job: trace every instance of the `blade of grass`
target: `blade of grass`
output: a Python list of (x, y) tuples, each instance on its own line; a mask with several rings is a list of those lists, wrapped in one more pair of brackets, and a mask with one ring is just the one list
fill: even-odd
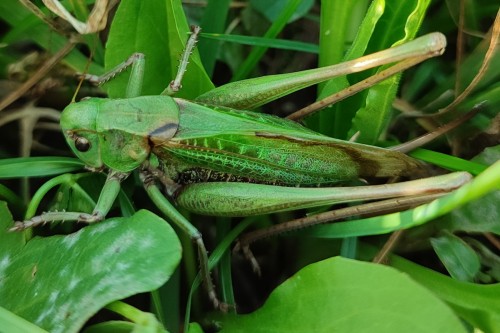
[[(264, 35), (265, 38), (273, 38), (277, 36), (282, 30), (297, 8), (300, 4), (301, 0), (291, 0), (289, 4), (285, 8), (281, 14)], [(247, 77), (252, 71), (262, 56), (266, 52), (267, 48), (263, 47), (255, 47), (251, 52), (245, 61), (239, 69), (233, 76), (231, 80), (232, 82), (241, 80)]]
[(500, 189), (500, 161), (491, 166), (478, 176), (471, 182), (463, 186), (459, 189), (449, 194), (427, 204), (406, 211), (370, 218), (317, 226), (310, 229), (302, 231), (302, 235), (305, 235), (322, 238), (341, 238), (345, 237), (384, 234), (397, 230), (405, 229), (417, 226), (428, 222), (453, 210), (469, 202), (479, 198), (492, 191)]
[[(345, 61), (352, 60), (363, 55), (377, 23), (384, 11), (385, 4), (385, 0), (377, 0), (372, 2), (357, 30), (355, 38), (351, 47), (346, 55), (342, 57), (344, 53), (347, 40), (346, 31), (342, 35), (336, 28), (335, 22), (353, 16), (355, 12), (364, 12), (364, 8), (360, 5), (353, 7), (354, 2), (347, 2), (343, 1), (338, 4), (332, 1), (327, 1), (322, 3), (322, 11), (320, 38), (320, 66)], [(348, 103), (352, 103), (352, 99), (341, 104), (331, 106), (327, 109), (308, 118), (307, 123), (311, 128), (328, 135), (339, 138), (345, 138), (346, 128), (350, 127), (351, 119), (357, 107), (353, 108), (351, 112), (341, 112), (342, 106)], [(324, 84), (318, 86), (318, 101), (349, 86), (349, 82), (346, 77), (341, 77), (330, 80)], [(343, 10), (334, 10), (336, 6), (342, 6)], [(338, 13), (348, 11), (347, 15), (343, 16)], [(351, 106), (345, 109), (351, 110)]]
[[(13, 41), (19, 40), (21, 36), (28, 39), (32, 40), (46, 50), (50, 51), (56, 49), (60, 49), (68, 42), (68, 38), (60, 35), (50, 29), (41, 19), (37, 17), (17, 1), (0, 1), (0, 17), (8, 24), (13, 27), (11, 31), (2, 38), (2, 42), (9, 43)], [(77, 71), (83, 72), (87, 68), (88, 62), (88, 58), (74, 48), (64, 59), (64, 63)], [(99, 74), (103, 72), (103, 67), (93, 61), (87, 70), (94, 74)]]
[(466, 171), (474, 175), (477, 175), (486, 170), (487, 166), (477, 163), (469, 161), (453, 156), (429, 150), (418, 148), (409, 153), (409, 155), (420, 160), (425, 161), (449, 170), (454, 171)]
[[(203, 31), (213, 33), (222, 33), (224, 30), (230, 3), (230, 0), (220, 0), (216, 1), (208, 1), (202, 20), (200, 25)], [(210, 77), (212, 76), (218, 51), (219, 51), (220, 43), (201, 39), (198, 44), (201, 59), (207, 73)]]
[(31, 157), (27, 158), (18, 158), (0, 159), (0, 179), (24, 177), (37, 177), (55, 175), (82, 169), (84, 166), (83, 162), (76, 158), (56, 157)]
[[(401, 75), (395, 75), (389, 79), (375, 85), (367, 91), (365, 103), (353, 119), (349, 137), (360, 131), (358, 141), (362, 143), (373, 144), (378, 140), (387, 127), (392, 114), (392, 104), (395, 98)], [(430, 0), (417, 0), (417, 1), (398, 3), (400, 8), (396, 7), (396, 9), (411, 9), (402, 21), (391, 19), (386, 28), (394, 30), (391, 37), (395, 38), (396, 42), (391, 44), (392, 46), (399, 45), (414, 39), (425, 16), (426, 11), (430, 3)], [(388, 67), (384, 66), (378, 69), (378, 73)], [(383, 38), (379, 42), (390, 42)]]
[[(301, 42), (297, 41), (280, 39), (273, 39), (261, 37), (250, 36), (222, 34), (210, 33), (201, 33), (200, 36), (204, 38), (237, 43), (245, 45), (258, 46), (269, 48), (283, 49), (293, 51), (305, 52), (312, 53), (318, 53), (319, 49), (318, 45), (310, 43)], [(204, 40), (201, 38), (200, 42)]]

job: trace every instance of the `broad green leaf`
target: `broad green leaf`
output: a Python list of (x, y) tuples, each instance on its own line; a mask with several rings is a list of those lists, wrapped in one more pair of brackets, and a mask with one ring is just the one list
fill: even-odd
[(188, 327), (188, 333), (203, 333), (203, 331), (200, 325), (196, 323), (190, 323)]
[(447, 233), (440, 237), (431, 239), (431, 243), (436, 253), (452, 277), (457, 280), (464, 281), (473, 282), (478, 273), (479, 273), (481, 264), (478, 256), (475, 252), (469, 245), (459, 238), (449, 233)]
[[(406, 273), (414, 280), (424, 286), (438, 297), (447, 303), (460, 317), (464, 319), (472, 325), (482, 330), (483, 332), (496, 333), (500, 332), (500, 297), (500, 284), (481, 285), (455, 280), (432, 270), (413, 263), (400, 257), (392, 255), (390, 258), (390, 265)], [(373, 255), (377, 252), (371, 251)]]
[(472, 159), (473, 162), (485, 164), (489, 165), (493, 164), (497, 161), (500, 160), (500, 145), (496, 145), (496, 146), (489, 147), (485, 149), (478, 155)]
[(20, 317), (13, 313), (8, 311), (0, 306), (0, 331), (3, 332), (31, 333), (47, 333), (47, 331), (42, 329), (39, 327)]
[(500, 280), (500, 257), (497, 253), (493, 252), (495, 249), (489, 247), (489, 242), (484, 242), (484, 244), (480, 241), (476, 239), (469, 237), (464, 237), (467, 244), (473, 248), (476, 252), (479, 257), (481, 265), (481, 271), (476, 280), (478, 284), (479, 283), (491, 283), (492, 281), (499, 282)]
[[(189, 28), (179, 0), (153, 0), (145, 1), (123, 0), (120, 4), (112, 23), (106, 48), (105, 61), (105, 69), (109, 70), (126, 60), (135, 52), (145, 53), (146, 61), (142, 95), (159, 95), (175, 77), (180, 57), (186, 42), (189, 37)], [(191, 56), (189, 65), (182, 83), (184, 88), (179, 92), (178, 96), (192, 99), (202, 93), (214, 87), (204, 70), (196, 50)], [(125, 92), (128, 79), (128, 75), (119, 75), (105, 86), (110, 97), (123, 97)]]
[[(2, 258), (0, 261), (0, 272), (4, 273), (4, 270), (11, 260), (7, 257), (4, 257), (5, 254), (9, 254), (14, 255), (24, 246), (25, 242), (25, 238), (23, 233), (6, 233), (6, 229), (11, 226), (10, 223), (12, 223), (12, 218), (5, 202), (0, 201), (0, 232), (2, 235), (2, 240), (0, 243), (0, 254)], [(2, 288), (3, 284), (0, 284), (0, 288)]]
[[(162, 0), (166, 2), (166, 16), (167, 16), (170, 57), (174, 59), (171, 65), (171, 71), (176, 74), (180, 56), (180, 50), (184, 51), (184, 46), (187, 40), (186, 36), (189, 36), (189, 25), (183, 11), (181, 0)], [(183, 86), (186, 91), (182, 90), (175, 96), (193, 99), (205, 92), (214, 88), (213, 84), (205, 71), (196, 47), (189, 60), (189, 65), (182, 81)], [(175, 78), (173, 76), (169, 80)]]
[(241, 333), (246, 332), (278, 332), (362, 332), (369, 328), (370, 332), (406, 332), (410, 327), (412, 332), (454, 332), (466, 332), (459, 319), (454, 315), (453, 311), (429, 291), (413, 281), (408, 276), (389, 267), (336, 257), (307, 266), (274, 290), (262, 308), (248, 315), (236, 315), (226, 316), (220, 319), (221, 332)]
[(484, 196), (480, 200), (469, 203), (463, 207), (452, 212), (448, 218), (444, 221), (442, 226), (451, 231), (484, 232), (491, 232), (496, 234), (500, 234), (500, 224), (497, 222), (500, 221), (500, 211), (499, 207), (500, 197), (500, 189)]
[[(439, 225), (451, 231), (482, 232), (491, 232), (496, 234), (500, 234), (500, 211), (499, 207), (500, 197), (500, 190), (496, 190), (484, 196), (480, 200), (468, 203), (459, 209), (455, 210), (443, 221)], [(489, 164), (494, 162), (500, 160), (500, 146), (494, 146), (486, 149), (470, 162), (474, 163)]]
[[(7, 229), (12, 225), (12, 219), (2, 218), (0, 222), (1, 239), (0, 248), (0, 305), (35, 324), (51, 332), (77, 332), (87, 319), (108, 303), (139, 293), (156, 289), (167, 281), (179, 263), (181, 252), (180, 244), (173, 230), (164, 220), (149, 212), (143, 210), (128, 218), (114, 218), (84, 228), (70, 235), (33, 238), (23, 246), (20, 233), (7, 233)], [(8, 214), (2, 204), (2, 217)]]

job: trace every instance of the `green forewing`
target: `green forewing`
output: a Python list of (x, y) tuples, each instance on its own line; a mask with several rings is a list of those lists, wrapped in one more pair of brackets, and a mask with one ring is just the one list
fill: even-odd
[(266, 182), (274, 182), (290, 185), (302, 184), (307, 185), (334, 183), (364, 177), (389, 177), (407, 174), (419, 166), (416, 162), (403, 154), (385, 149), (337, 140), (313, 132), (291, 121), (268, 115), (217, 107), (215, 108), (176, 99), (179, 106), (180, 118), (179, 130), (173, 139), (155, 147), (154, 152), (165, 160), (170, 160), (177, 164), (177, 171), (184, 171), (194, 168), (207, 169)]

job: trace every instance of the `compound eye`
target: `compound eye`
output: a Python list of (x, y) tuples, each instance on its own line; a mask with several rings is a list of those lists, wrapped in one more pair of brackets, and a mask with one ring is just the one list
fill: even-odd
[(87, 152), (91, 147), (89, 140), (83, 137), (77, 137), (74, 142), (75, 142), (75, 147), (78, 151), (83, 152)]

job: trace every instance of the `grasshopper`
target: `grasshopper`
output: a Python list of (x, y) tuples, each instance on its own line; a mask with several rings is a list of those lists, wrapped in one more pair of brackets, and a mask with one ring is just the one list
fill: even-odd
[[(62, 113), (60, 124), (67, 143), (75, 154), (93, 171), (107, 171), (108, 175), (93, 213), (73, 212), (48, 212), (23, 222), (17, 222), (13, 229), (19, 230), (53, 221), (73, 220), (89, 223), (103, 221), (119, 193), (120, 183), (135, 170), (139, 170), (146, 192), (162, 212), (192, 238), (198, 248), (202, 274), (210, 298), (216, 307), (220, 305), (209, 276), (207, 253), (200, 233), (174, 206), (165, 196), (158, 184), (162, 184), (169, 198), (178, 205), (199, 214), (222, 216), (246, 216), (321, 206), (353, 201), (401, 197), (410, 195), (446, 192), (458, 187), (471, 178), (467, 173), (460, 173), (394, 184), (356, 187), (333, 187), (360, 179), (387, 178), (414, 175), (422, 170), (421, 163), (397, 151), (334, 139), (314, 132), (290, 120), (244, 110), (249, 109), (290, 92), (347, 72), (354, 72), (377, 64), (379, 57), (370, 56), (359, 59), (352, 63), (299, 73), (281, 89), (278, 77), (261, 78), (216, 89), (192, 101), (171, 97), (179, 88), (188, 57), (194, 47), (199, 29), (194, 29), (186, 48), (177, 77), (160, 96), (140, 96), (145, 58), (140, 54), (135, 54), (123, 64), (101, 77), (87, 76), (98, 83), (105, 82), (128, 67), (132, 67), (125, 99), (90, 98), (68, 105)], [(424, 49), (424, 54), (439, 55), (444, 47), (441, 35), (434, 35), (430, 38), (432, 50)], [(414, 51), (407, 45), (390, 51), (395, 56), (388, 61), (398, 61)], [(270, 93), (262, 93), (258, 85), (273, 86)], [(222, 98), (228, 90), (234, 92), (229, 101)], [(315, 75), (314, 81), (307, 75)]]

